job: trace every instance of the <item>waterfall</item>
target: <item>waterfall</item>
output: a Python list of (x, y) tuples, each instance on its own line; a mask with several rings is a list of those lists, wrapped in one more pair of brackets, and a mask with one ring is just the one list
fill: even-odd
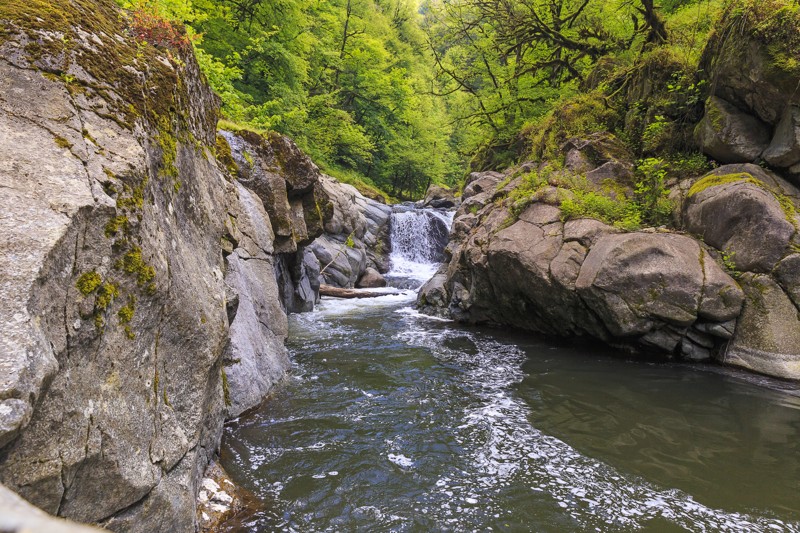
[(390, 272), (392, 276), (409, 278), (426, 282), (435, 272), (437, 267), (444, 259), (444, 249), (447, 244), (454, 213), (430, 209), (417, 209), (404, 207), (399, 208), (391, 215), (390, 226), (390, 238), (392, 251), (390, 257), (392, 267)]

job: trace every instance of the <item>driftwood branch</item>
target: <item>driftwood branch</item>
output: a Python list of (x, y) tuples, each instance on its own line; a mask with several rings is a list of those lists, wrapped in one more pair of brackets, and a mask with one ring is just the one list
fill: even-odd
[(396, 294), (398, 293), (394, 291), (368, 291), (356, 289), (346, 289), (322, 284), (319, 292), (321, 296), (325, 296), (345, 299), (364, 298), (372, 298)]

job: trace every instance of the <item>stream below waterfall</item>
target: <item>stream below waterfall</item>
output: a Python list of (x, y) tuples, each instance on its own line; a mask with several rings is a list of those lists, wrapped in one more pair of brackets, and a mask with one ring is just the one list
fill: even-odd
[(757, 379), (711, 367), (626, 360), (598, 346), (560, 346), (533, 337), (464, 326), (415, 313), (416, 290), (437, 268), (425, 246), (425, 224), (408, 220), (414, 213), (395, 214), (391, 284), (400, 288), (395, 295), (359, 300), (324, 299), (314, 312), (290, 316), (290, 350), (294, 364), (289, 376), (260, 407), (227, 425), (221, 454), (223, 465), (233, 479), (261, 502), (259, 510), (229, 525), (231, 531), (553, 531), (800, 531), (800, 399), (794, 391), (761, 386)]

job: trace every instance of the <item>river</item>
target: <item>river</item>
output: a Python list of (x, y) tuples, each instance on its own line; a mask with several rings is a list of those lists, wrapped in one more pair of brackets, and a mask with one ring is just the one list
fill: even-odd
[[(503, 331), (464, 327), (414, 312), (414, 289), (399, 289), (395, 295), (363, 300), (323, 300), (314, 312), (290, 317), (290, 349), (294, 365), (290, 375), (260, 407), (226, 426), (221, 462), (236, 482), (259, 498), (259, 510), (229, 526), (236, 531), (634, 531), (800, 531), (800, 398), (795, 390), (781, 390), (780, 384), (709, 366), (668, 364), (626, 359), (601, 347), (561, 345)], [(423, 236), (393, 250), (393, 286), (419, 286), (436, 268), (418, 245)]]

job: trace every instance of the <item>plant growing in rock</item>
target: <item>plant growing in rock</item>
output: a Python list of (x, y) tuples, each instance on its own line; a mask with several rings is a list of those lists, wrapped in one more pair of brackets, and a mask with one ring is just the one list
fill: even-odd
[(640, 161), (637, 170), (640, 176), (635, 186), (634, 193), (634, 200), (638, 208), (640, 216), (642, 222), (655, 226), (665, 225), (669, 223), (674, 205), (668, 198), (669, 191), (665, 183), (667, 175), (667, 165), (662, 159), (654, 158), (650, 158)]

